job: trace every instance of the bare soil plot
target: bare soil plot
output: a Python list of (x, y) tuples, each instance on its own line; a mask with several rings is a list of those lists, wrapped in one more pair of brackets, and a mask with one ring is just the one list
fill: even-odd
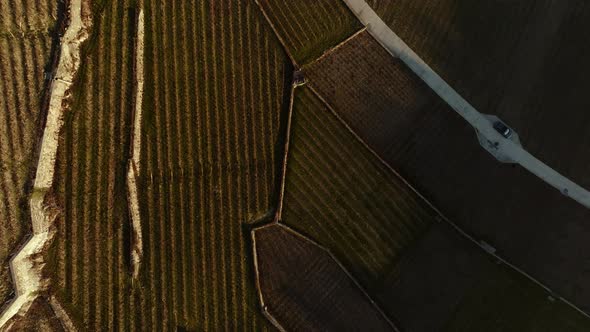
[(271, 0), (257, 0), (279, 36), (287, 50), (298, 64), (304, 64), (318, 57), (327, 50), (347, 38), (362, 27), (348, 8), (342, 1), (326, 0), (303, 0), (293, 1)]
[(253, 235), (257, 267), (257, 277), (265, 311), (285, 329), (289, 331), (337, 331), (350, 330), (393, 331), (394, 327), (385, 317), (327, 251), (321, 247), (284, 226), (274, 224), (253, 230)]
[(54, 1), (16, 1), (11, 0), (0, 3), (0, 309), (11, 296), (12, 290), (8, 265), (11, 256), (23, 241), (31, 229), (28, 201), (35, 170), (37, 145), (45, 114), (42, 109), (42, 102), (45, 84), (44, 79), (44, 71), (49, 62), (52, 39), (51, 32), (55, 25), (56, 5)]
[(459, 92), (481, 112), (496, 114), (518, 131), (525, 147), (558, 171), (571, 178), (586, 188), (590, 188), (590, 154), (586, 153), (589, 142), (590, 113), (586, 112), (590, 104), (585, 92), (590, 88), (590, 65), (586, 60), (590, 51), (590, 37), (586, 32), (590, 27), (590, 4), (584, 1), (541, 1), (529, 0), (512, 2), (498, 0), (488, 1), (450, 0), (439, 1), (419, 0), (373, 0), (369, 1), (396, 33), (403, 39)]
[[(587, 240), (590, 235), (590, 212), (564, 196), (521, 168), (500, 164), (479, 146), (474, 131), (400, 63), (390, 58), (367, 36), (360, 36), (321, 61), (306, 69), (310, 83), (320, 91), (352, 128), (392, 166), (414, 185), (452, 220), (477, 238), (483, 239), (498, 249), (501, 255), (585, 310), (590, 310), (590, 287), (587, 282), (590, 269), (590, 244)], [(402, 87), (414, 86), (412, 94)]]

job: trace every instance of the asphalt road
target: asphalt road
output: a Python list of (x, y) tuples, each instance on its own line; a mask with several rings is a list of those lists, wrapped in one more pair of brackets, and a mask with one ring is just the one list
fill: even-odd
[(523, 167), (564, 194), (590, 209), (590, 192), (559, 173), (529, 153), (520, 145), (500, 135), (493, 127), (491, 122), (460, 95), (433, 70), (398, 36), (387, 25), (364, 0), (343, 0), (372, 35), (392, 56), (400, 59), (436, 93), (477, 131), (484, 138), (490, 142), (497, 142), (493, 152), (487, 147), (485, 149), (496, 155), (502, 155)]

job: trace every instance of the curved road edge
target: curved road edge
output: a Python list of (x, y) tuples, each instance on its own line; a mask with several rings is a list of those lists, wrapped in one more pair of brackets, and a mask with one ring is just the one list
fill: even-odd
[(567, 196), (586, 207), (590, 209), (590, 192), (548, 166), (528, 152), (518, 144), (500, 135), (493, 127), (489, 120), (460, 95), (427, 64), (398, 36), (392, 30), (364, 0), (343, 0), (346, 4), (372, 35), (391, 55), (401, 60), (417, 75), (438, 95), (474, 128), (481, 135), (490, 142), (497, 142), (497, 149), (499, 153), (506, 156)]

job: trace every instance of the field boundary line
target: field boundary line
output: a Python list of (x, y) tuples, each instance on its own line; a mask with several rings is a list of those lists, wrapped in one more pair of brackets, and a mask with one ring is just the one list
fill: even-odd
[(76, 327), (63, 307), (59, 302), (56, 297), (52, 295), (49, 298), (49, 303), (52, 309), (56, 316), (60, 321), (62, 326), (66, 332), (73, 332), (77, 331)]
[(590, 318), (588, 314), (567, 300), (557, 294), (553, 290), (524, 271), (514, 265), (495, 253), (490, 252), (477, 240), (449, 219), (424, 196), (408, 181), (400, 174), (360, 137), (320, 94), (314, 89), (311, 82), (307, 84), (307, 85), (314, 94), (323, 101), (330, 110), (355, 138), (389, 170), (400, 179), (442, 219), (465, 238), (472, 242), (486, 254), (493, 257), (497, 260), (528, 279), (543, 289), (551, 295), (556, 297), (560, 300), (588, 318)]
[(317, 58), (305, 64), (300, 69), (304, 69), (313, 65), (320, 61), (329, 56), (340, 48), (345, 45), (359, 35), (366, 31), (367, 31), (367, 27), (363, 25), (363, 27), (333, 47), (330, 48), (324, 52)]
[[(263, 313), (273, 323), (277, 321), (264, 309), (264, 302), (260, 287), (256, 247), (254, 232), (258, 229), (271, 226), (274, 224), (279, 225), (288, 229), (307, 240), (310, 241), (329, 253), (331, 257), (335, 260), (346, 273), (361, 290), (393, 327), (397, 331), (399, 331), (396, 326), (381, 309), (367, 292), (361, 287), (359, 282), (353, 277), (333, 254), (330, 250), (308, 237), (297, 232), (281, 222), (284, 203), (284, 195), (286, 184), (287, 170), (289, 155), (292, 124), (294, 97), (296, 89), (301, 85), (293, 84), (291, 90), (287, 123), (283, 163), (282, 168), (281, 180), (278, 207), (273, 222), (263, 224), (257, 227), (253, 224), (252, 236), (254, 252), (254, 262), (256, 285), (261, 305), (262, 305)], [(317, 95), (324, 104), (333, 112), (333, 111), (321, 96), (319, 96), (312, 88), (312, 92)], [(309, 85), (307, 88), (311, 88)], [(338, 116), (340, 122), (341, 120)]]
[(255, 228), (250, 231), (250, 235), (252, 240), (253, 256), (253, 260), (255, 276), (256, 292), (258, 296), (259, 301), (263, 315), (281, 332), (286, 332), (286, 329), (282, 327), (278, 321), (269, 313), (265, 304), (260, 284), (260, 279), (258, 259), (258, 252), (256, 244), (256, 237), (255, 232), (257, 229), (261, 229), (267, 227), (271, 225), (278, 225), (277, 221), (272, 223), (263, 225), (259, 227)]
[(276, 27), (271, 20), (268, 15), (266, 11), (261, 4), (259, 0), (254, 0), (257, 5), (262, 13), (265, 19), (270, 26), (281, 45), (283, 49), (289, 58), (291, 62), (297, 69), (300, 67), (299, 65), (289, 50), (285, 41), (281, 35), (279, 33)]
[(16, 297), (0, 316), (0, 330), (10, 329), (7, 325), (14, 316), (25, 314), (42, 292), (48, 292), (49, 282), (43, 275), (42, 270), (45, 264), (43, 255), (52, 244), (57, 232), (55, 221), (60, 213), (54, 202), (54, 197), (48, 194), (54, 185), (57, 153), (60, 133), (64, 123), (64, 113), (69, 106), (71, 99), (70, 89), (81, 63), (81, 45), (89, 36), (90, 21), (82, 19), (82, 0), (71, 0), (66, 2), (67, 13), (63, 19), (69, 23), (62, 38), (58, 49), (59, 57), (54, 78), (48, 88), (50, 93), (46, 122), (40, 144), (38, 163), (32, 192), (29, 202), (33, 234), (10, 261), (10, 266)]
[(132, 119), (133, 125), (131, 142), (132, 158), (128, 161), (127, 184), (127, 193), (131, 223), (131, 252), (132, 280), (137, 280), (143, 256), (143, 239), (141, 227), (141, 215), (139, 205), (137, 179), (140, 175), (141, 169), (141, 148), (142, 140), (141, 133), (143, 106), (144, 82), (144, 14), (143, 9), (140, 9), (136, 24), (137, 24), (137, 33), (135, 37), (135, 60), (134, 67), (136, 83), (135, 90), (135, 98)]
[(272, 227), (279, 227), (295, 236), (300, 238), (327, 253), (331, 259), (335, 262), (346, 275), (361, 292), (371, 304), (392, 328), (395, 332), (401, 332), (398, 328), (388, 316), (382, 311), (380, 307), (365, 290), (361, 285), (349, 272), (344, 266), (329, 249), (309, 237), (282, 223), (278, 222), (261, 226), (254, 229), (251, 232), (254, 251), (254, 256), (257, 290), (264, 315), (268, 317), (279, 330), (284, 331), (286, 330), (281, 326), (276, 318), (269, 312), (267, 307), (264, 303), (264, 299), (260, 285), (260, 281), (258, 263), (258, 255), (256, 247), (256, 238), (255, 234), (257, 230)]
[(277, 210), (275, 214), (274, 223), (278, 223), (280, 219), (281, 221), (284, 202), (284, 196), (286, 181), (286, 176), (288, 159), (290, 146), (291, 132), (292, 119), (294, 98), (295, 90), (298, 85), (292, 84), (290, 89), (289, 106), (287, 116), (287, 122), (285, 132), (285, 139), (283, 155), (283, 159), (281, 171), (281, 175)]

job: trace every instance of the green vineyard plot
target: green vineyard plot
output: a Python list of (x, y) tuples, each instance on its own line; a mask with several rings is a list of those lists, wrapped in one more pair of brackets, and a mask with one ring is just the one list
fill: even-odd
[[(343, 0), (0, 0), (0, 331), (172, 331), (395, 330), (423, 332), (590, 331), (590, 239), (590, 212), (567, 197), (572, 191), (559, 192), (517, 165), (499, 163), (482, 148), (473, 129), (395, 55), (389, 54), (371, 34), (384, 31), (363, 26)], [(588, 143), (590, 122), (588, 87), (590, 1), (367, 0), (382, 19), (433, 69), (482, 113), (495, 114), (518, 132), (527, 150), (583, 187), (590, 188)]]
[(360, 24), (342, 1), (322, 0), (304, 0), (292, 1), (270, 0), (257, 0), (263, 10), (281, 39), (286, 49), (297, 63), (302, 65), (315, 59), (330, 48), (335, 46), (361, 28)]
[[(279, 167), (282, 156), (285, 103), (292, 69), (280, 46), (254, 2), (229, 3), (201, 2), (162, 4), (158, 1), (144, 1), (145, 29), (145, 88), (142, 127), (141, 171), (138, 180), (144, 257), (139, 268), (138, 280), (131, 280), (131, 228), (125, 181), (129, 157), (135, 95), (134, 47), (138, 10), (137, 1), (101, 2), (93, 6), (95, 22), (74, 94), (74, 102), (60, 144), (57, 193), (63, 212), (58, 243), (52, 251), (50, 268), (55, 282), (53, 288), (68, 313), (81, 329), (131, 329), (162, 328), (208, 329), (250, 326), (261, 331), (271, 327), (256, 305), (248, 237), (243, 225), (271, 215), (276, 204)], [(220, 13), (230, 11), (231, 17)]]

